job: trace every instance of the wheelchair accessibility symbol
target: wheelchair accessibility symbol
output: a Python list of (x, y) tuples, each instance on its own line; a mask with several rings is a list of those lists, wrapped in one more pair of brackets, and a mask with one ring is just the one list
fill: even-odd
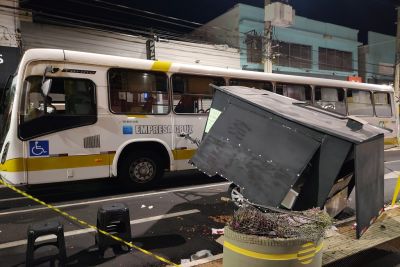
[(45, 140), (46, 141), (29, 141), (29, 144), (30, 156), (34, 157), (37, 156), (48, 156), (49, 154), (49, 141)]

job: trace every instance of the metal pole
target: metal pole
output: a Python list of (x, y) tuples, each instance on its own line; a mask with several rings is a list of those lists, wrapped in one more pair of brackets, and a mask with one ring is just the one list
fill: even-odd
[[(264, 72), (272, 73), (272, 61), (271, 44), (272, 40), (271, 35), (272, 26), (270, 21), (265, 21), (264, 31), (265, 45), (265, 55), (264, 68)], [(264, 0), (264, 10), (266, 14), (266, 8), (271, 2), (271, 0)]]
[(399, 130), (400, 132), (399, 125), (399, 108), (400, 94), (399, 89), (400, 69), (400, 10), (399, 5), (397, 8), (396, 6), (397, 14), (397, 25), (396, 42), (395, 63), (395, 67), (394, 88), (394, 95), (397, 100), (395, 103), (396, 109), (396, 113), (395, 115), (397, 119), (396, 118), (397, 126), (397, 136), (399, 139)]

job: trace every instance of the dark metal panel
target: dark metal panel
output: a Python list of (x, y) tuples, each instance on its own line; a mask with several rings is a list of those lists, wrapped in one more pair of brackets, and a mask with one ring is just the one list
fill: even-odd
[(291, 187), (298, 178), (320, 145), (320, 142), (301, 132), (269, 117), (267, 112), (263, 111), (263, 115), (257, 112), (258, 108), (247, 105), (237, 105), (230, 103), (206, 136), (203, 141), (192, 161), (199, 169), (211, 175), (218, 173), (244, 188), (243, 193), (246, 198), (253, 202), (264, 205), (275, 206), (279, 205)]
[(349, 152), (352, 147), (352, 143), (336, 138), (332, 136), (327, 136), (324, 140), (322, 144), (320, 152), (319, 171), (320, 182), (318, 185), (318, 199), (317, 206), (321, 207), (324, 205), (329, 193), (337, 178), (343, 178), (338, 176), (341, 168)]
[(356, 180), (355, 178), (356, 198), (356, 217), (357, 225), (356, 230), (357, 238), (360, 237), (380, 213), (383, 209), (384, 205), (384, 163), (383, 159), (384, 155), (384, 146), (383, 137), (381, 134), (381, 138), (371, 140), (356, 146), (355, 151), (355, 172)]
[(345, 116), (333, 113), (323, 109), (312, 106), (304, 102), (296, 100), (266, 91), (257, 89), (237, 86), (227, 86), (223, 87), (218, 87), (218, 89), (226, 94), (239, 99), (242, 101), (266, 111), (277, 115), (283, 118), (311, 128), (317, 131), (356, 143), (360, 143), (376, 136), (387, 131), (367, 124), (363, 124), (361, 130), (353, 131), (348, 127), (347, 123), (352, 121), (353, 119)]
[[(213, 127), (209, 127), (197, 152), (192, 161), (200, 170), (210, 175), (219, 174), (243, 188), (243, 195), (252, 202), (268, 206), (279, 206), (291, 188), (299, 194), (293, 207), (285, 198), (285, 207), (296, 210), (309, 208), (317, 206), (322, 207), (330, 197), (335, 197), (336, 192), (350, 192), (356, 184), (357, 238), (363, 233), (378, 215), (383, 206), (383, 133), (377, 128), (367, 124), (355, 125), (359, 128), (348, 127), (349, 118), (333, 116), (310, 108), (301, 107), (302, 103), (265, 91), (242, 87), (217, 88), (208, 120)], [(289, 200), (295, 200), (295, 192)]]
[[(216, 90), (212, 101), (211, 110), (215, 109), (216, 110), (223, 112), (227, 109), (229, 105), (236, 105), (242, 108), (246, 108), (252, 112), (257, 113), (266, 120), (268, 119), (273, 121), (279, 124), (285, 125), (285, 127), (289, 129), (293, 129), (300, 134), (306, 135), (313, 139), (314, 139), (321, 143), (325, 135), (314, 129), (303, 125), (297, 122), (292, 121), (284, 118), (272, 112), (263, 109), (256, 105), (254, 105), (241, 99), (228, 94), (224, 91)], [(251, 115), (250, 117), (245, 119), (252, 119)], [(279, 95), (278, 96), (282, 98), (286, 98)], [(239, 113), (238, 116), (242, 116)]]
[(303, 210), (315, 207), (323, 207), (334, 184), (337, 178), (341, 168), (352, 146), (352, 143), (339, 139), (335, 137), (326, 135), (323, 140), (320, 148), (311, 161), (308, 170), (303, 174), (304, 178), (304, 183), (301, 188), (302, 188), (298, 198), (293, 209), (299, 210)]

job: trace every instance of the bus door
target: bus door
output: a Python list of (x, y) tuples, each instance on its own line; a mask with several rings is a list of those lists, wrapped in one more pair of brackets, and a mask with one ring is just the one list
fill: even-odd
[(177, 169), (185, 169), (192, 168), (187, 162), (194, 154), (197, 149), (197, 145), (187, 138), (182, 135), (189, 134), (191, 138), (200, 141), (201, 140), (208, 114), (211, 105), (213, 89), (208, 84), (214, 84), (220, 86), (225, 85), (224, 79), (219, 77), (202, 76), (185, 74), (174, 74), (172, 77), (172, 84), (173, 92), (172, 96), (173, 102), (173, 124), (174, 132), (173, 153), (175, 161), (175, 165)]
[(97, 114), (95, 85), (90, 79), (54, 77), (50, 78), (48, 94), (43, 94), (41, 87), (42, 83), (42, 76), (30, 76), (25, 80), (20, 114), (19, 136), (24, 142), (24, 157), (26, 161), (28, 184), (53, 182), (104, 177), (109, 177), (109, 155), (100, 153), (100, 137), (100, 129), (94, 125), (97, 121)]

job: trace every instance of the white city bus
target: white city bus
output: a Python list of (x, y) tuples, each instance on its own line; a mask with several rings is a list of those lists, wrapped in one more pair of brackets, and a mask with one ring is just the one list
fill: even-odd
[(209, 84), (224, 85), (241, 85), (268, 90), (346, 115), (362, 116), (366, 120), (376, 125), (395, 130), (385, 138), (387, 144), (397, 145), (397, 133), (393, 89), (387, 86), (305, 77), (236, 70), (196, 65), (190, 65), (53, 49), (34, 49), (26, 52), (22, 58), (17, 71), (3, 95), (0, 143), (1, 175), (12, 184), (38, 184), (118, 176), (124, 182), (135, 185), (149, 184), (162, 176), (165, 170), (173, 171), (191, 168), (188, 162), (197, 147), (181, 133), (186, 133), (199, 140), (202, 135), (213, 93)]

